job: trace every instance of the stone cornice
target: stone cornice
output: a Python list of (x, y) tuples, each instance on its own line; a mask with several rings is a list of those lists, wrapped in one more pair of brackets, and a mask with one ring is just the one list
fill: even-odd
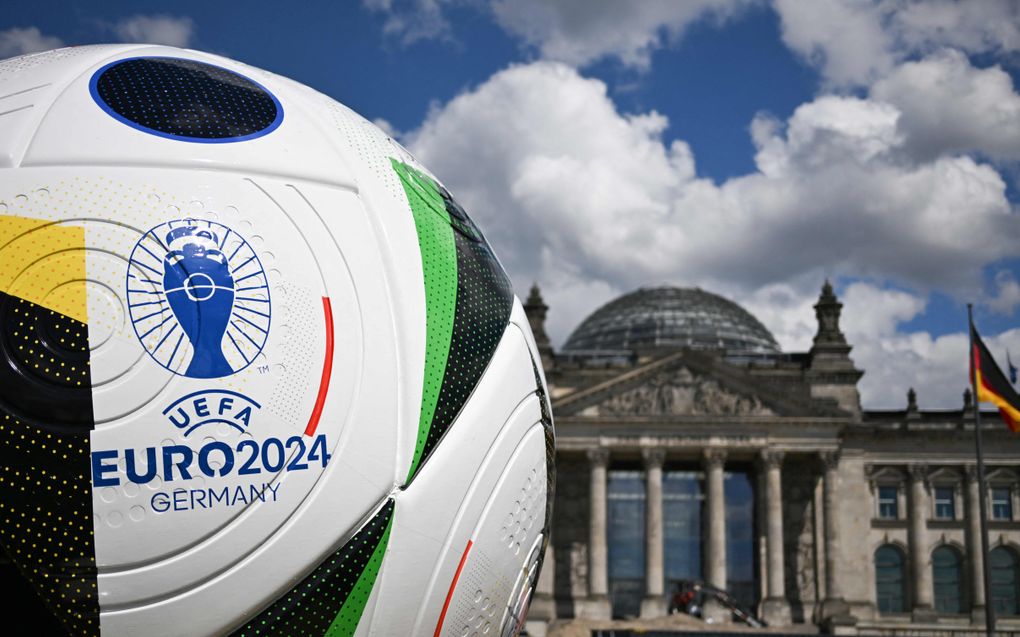
[(645, 451), (652, 448), (662, 450), (672, 457), (699, 457), (706, 448), (725, 449), (745, 462), (759, 460), (762, 449), (781, 450), (788, 455), (795, 454), (817, 455), (819, 452), (836, 450), (838, 442), (833, 440), (787, 441), (748, 436), (743, 437), (709, 436), (700, 437), (678, 436), (669, 438), (659, 437), (622, 437), (593, 435), (595, 436), (575, 437), (557, 442), (557, 454), (586, 454), (594, 448), (609, 450), (615, 453), (626, 453), (640, 458)]
[(727, 437), (753, 437), (800, 446), (822, 442), (827, 445), (840, 444), (845, 426), (845, 421), (820, 419), (765, 419), (755, 422), (736, 422), (731, 419), (692, 419), (681, 421), (665, 419), (636, 419), (568, 417), (556, 419), (557, 443), (559, 447), (574, 438), (586, 438), (603, 436), (633, 438), (638, 437), (647, 437), (651, 439)]
[(633, 427), (647, 426), (658, 428), (665, 426), (673, 428), (697, 425), (758, 428), (768, 428), (788, 426), (819, 426), (829, 428), (845, 428), (853, 422), (849, 417), (801, 416), (722, 416), (706, 415), (684, 416), (600, 416), (562, 415), (555, 414), (557, 430), (562, 425), (580, 424), (593, 426), (610, 425)]

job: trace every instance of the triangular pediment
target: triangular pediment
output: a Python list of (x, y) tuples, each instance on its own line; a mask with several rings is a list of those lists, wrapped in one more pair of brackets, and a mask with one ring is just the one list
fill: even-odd
[(1018, 481), (1018, 474), (1013, 469), (1001, 467), (989, 471), (986, 477), (986, 482), (1001, 484), (1014, 483)]
[(907, 481), (908, 477), (905, 471), (899, 466), (877, 466), (869, 465), (865, 467), (866, 475), (873, 486), (877, 484), (886, 485), (898, 485)]
[(731, 365), (708, 353), (688, 350), (681, 350), (629, 369), (621, 369), (618, 375), (592, 386), (579, 389), (554, 400), (553, 409), (556, 416), (602, 417), (769, 416), (800, 416), (829, 414), (831, 409), (777, 390), (748, 373), (746, 369)]
[(688, 367), (682, 366), (655, 374), (636, 386), (610, 395), (603, 400), (584, 409), (580, 415), (605, 416), (673, 416), (730, 415), (737, 416), (760, 415), (775, 415), (774, 411), (765, 406), (758, 396), (737, 393), (724, 386), (716, 379), (692, 372)]

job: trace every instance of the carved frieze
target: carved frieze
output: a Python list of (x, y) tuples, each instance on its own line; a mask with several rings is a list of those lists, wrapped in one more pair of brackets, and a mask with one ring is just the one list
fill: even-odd
[(764, 405), (757, 396), (737, 394), (722, 387), (716, 380), (695, 375), (684, 366), (652, 377), (638, 386), (610, 397), (597, 406), (598, 415), (611, 416), (722, 415), (745, 416), (752, 415), (774, 415), (773, 411)]

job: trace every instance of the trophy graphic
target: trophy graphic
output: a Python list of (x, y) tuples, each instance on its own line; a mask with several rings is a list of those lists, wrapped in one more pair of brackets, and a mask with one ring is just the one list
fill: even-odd
[(165, 297), (174, 316), (192, 345), (193, 356), (184, 375), (195, 378), (217, 378), (232, 374), (234, 370), (223, 353), (223, 341), (234, 308), (235, 282), (226, 257), (219, 247), (219, 238), (212, 228), (201, 228), (189, 223), (182, 227), (173, 228), (165, 235), (169, 250), (163, 261), (163, 282)]
[(220, 378), (238, 373), (254, 362), (267, 342), (271, 321), (271, 309), (269, 281), (256, 252), (245, 238), (229, 227), (213, 221), (187, 218), (168, 221), (146, 232), (130, 254), (127, 276), (127, 298), (131, 321), (142, 346), (155, 361), (173, 373), (194, 378)]

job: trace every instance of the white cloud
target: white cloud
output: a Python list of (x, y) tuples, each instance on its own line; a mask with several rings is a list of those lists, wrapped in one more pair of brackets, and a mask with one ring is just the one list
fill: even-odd
[(774, 5), (781, 19), (782, 38), (786, 45), (799, 54), (809, 63), (819, 69), (826, 78), (838, 84), (868, 83), (891, 68), (893, 61), (891, 35), (883, 28), (881, 12), (875, 4), (868, 2), (853, 2), (845, 0), (814, 0), (807, 2), (796, 0), (774, 0)]
[(192, 41), (194, 34), (194, 21), (189, 17), (178, 17), (166, 15), (137, 15), (120, 20), (113, 25), (113, 31), (121, 41), (135, 43), (161, 44), (178, 47), (188, 47)]
[[(812, 307), (824, 276), (893, 282), (914, 292), (853, 286), (847, 289), (848, 329), (862, 340), (854, 354), (870, 374), (863, 388), (867, 401), (890, 401), (907, 390), (891, 384), (883, 356), (902, 353), (914, 377), (925, 394), (952, 390), (953, 402), (962, 387), (949, 372), (926, 369), (955, 352), (952, 338), (900, 334), (896, 327), (922, 311), (927, 289), (960, 293), (980, 287), (984, 267), (998, 260), (1020, 256), (1020, 225), (1005, 196), (1005, 184), (994, 168), (966, 156), (942, 156), (926, 161), (910, 159), (902, 112), (892, 104), (869, 99), (823, 96), (798, 108), (786, 122), (761, 116), (752, 125), (758, 171), (719, 184), (697, 177), (694, 158), (687, 144), (662, 140), (668, 120), (660, 113), (621, 114), (607, 94), (605, 85), (561, 64), (541, 62), (511, 67), (447, 103), (435, 107), (420, 128), (403, 137), (409, 148), (449, 186), (480, 224), (520, 287), (538, 280), (550, 305), (549, 332), (557, 344), (591, 310), (614, 296), (646, 284), (699, 285), (743, 303), (773, 331), (786, 351), (807, 349), (815, 328)], [(851, 303), (868, 310), (863, 316), (849, 310)]]
[(544, 58), (582, 66), (605, 57), (615, 57), (625, 65), (641, 69), (648, 68), (652, 51), (679, 39), (691, 24), (704, 19), (723, 21), (753, 3), (749, 0), (688, 0), (684, 2), (669, 0), (649, 0), (628, 3), (615, 0), (562, 0), (555, 2), (540, 0), (493, 0), (492, 9), (500, 25), (508, 32), (519, 37), (528, 45), (535, 48)]
[(656, 112), (629, 116), (618, 113), (601, 82), (584, 78), (565, 66), (541, 63), (511, 68), (434, 111), (420, 129), (407, 136), (408, 145), (473, 208), (511, 268), (535, 279), (540, 270), (572, 265), (619, 288), (678, 278), (688, 282), (735, 282), (750, 290), (821, 268), (831, 273), (893, 278), (920, 287), (962, 288), (979, 280), (981, 267), (992, 261), (1017, 255), (1020, 232), (1004, 194), (1005, 184), (995, 169), (966, 157), (946, 157), (915, 166), (903, 166), (896, 160), (903, 143), (897, 128), (898, 112), (889, 105), (851, 98), (824, 97), (800, 107), (783, 127), (758, 135), (760, 171), (718, 185), (695, 176), (693, 155), (682, 141), (667, 145), (660, 139), (667, 120)]
[[(923, 313), (927, 302), (921, 296), (900, 290), (883, 288), (874, 283), (859, 281), (847, 285), (839, 298), (843, 304), (841, 328), (853, 349), (851, 356), (859, 369), (866, 371), (858, 386), (866, 408), (903, 409), (906, 404), (906, 392), (912, 386), (918, 390), (921, 408), (958, 408), (962, 401), (961, 394), (966, 384), (966, 335), (961, 333), (934, 339), (927, 333), (902, 334), (899, 326)], [(785, 351), (807, 351), (817, 330), (817, 323), (813, 308), (818, 296), (818, 284), (812, 287), (772, 284), (755, 292), (744, 305), (770, 328)]]
[[(779, 281), (800, 270), (825, 264), (830, 272), (896, 279), (921, 288), (942, 287), (956, 291), (979, 282), (981, 268), (991, 261), (1016, 253), (1017, 223), (1005, 195), (1005, 183), (995, 170), (968, 157), (943, 157), (919, 165), (902, 163), (903, 140), (898, 131), (899, 114), (891, 106), (864, 100), (828, 96), (800, 106), (787, 123), (785, 134), (774, 125), (770, 134), (757, 131), (759, 173), (726, 182), (719, 190), (723, 194), (734, 194), (744, 208), (758, 220), (757, 228), (737, 232), (730, 245), (741, 249), (741, 240), (768, 265), (756, 271)], [(718, 238), (723, 259), (706, 254), (704, 258), (721, 266), (727, 251)], [(740, 217), (734, 214), (734, 225), (740, 228)], [(783, 253), (782, 245), (798, 247)]]
[(897, 126), (900, 115), (899, 111), (890, 105), (854, 98), (823, 96), (797, 108), (787, 124), (784, 136), (780, 126), (770, 118), (768, 128), (761, 124), (752, 123), (754, 138), (759, 150), (755, 160), (763, 174), (776, 177), (800, 171), (811, 171), (846, 162), (862, 167), (878, 159), (888, 159), (903, 141)]
[[(659, 139), (666, 119), (654, 112), (628, 118), (617, 113), (602, 82), (583, 78), (570, 68), (549, 62), (511, 68), (498, 74), (476, 90), (460, 96), (433, 112), (422, 127), (404, 138), (411, 150), (455, 191), (496, 244), (498, 252), (519, 282), (538, 280), (549, 298), (574, 298), (591, 310), (591, 295), (571, 291), (596, 287), (605, 297), (647, 282), (650, 264), (659, 254), (628, 248), (654, 242), (654, 235), (668, 226), (670, 195), (694, 173), (690, 150), (681, 142), (666, 148)], [(579, 319), (577, 311), (559, 305), (549, 319), (564, 322), (553, 332), (558, 339)], [(605, 248), (616, 245), (611, 255)], [(634, 223), (639, 218), (652, 223)]]
[(363, 5), (370, 10), (384, 13), (386, 17), (383, 26), (384, 34), (398, 38), (405, 46), (421, 40), (434, 39), (447, 39), (451, 37), (451, 26), (444, 13), (445, 6), (457, 4), (457, 0), (362, 0)]
[[(693, 153), (683, 141), (665, 142), (666, 117), (656, 112), (620, 114), (601, 81), (585, 78), (569, 66), (547, 62), (512, 67), (432, 110), (420, 127), (403, 137), (411, 149), (450, 186), (483, 227), (519, 286), (538, 280), (550, 305), (548, 332), (558, 344), (585, 315), (611, 298), (645, 284), (699, 285), (740, 302), (769, 328), (785, 351), (806, 351), (816, 330), (813, 307), (823, 278), (857, 281), (844, 289), (844, 325), (857, 364), (867, 372), (859, 387), (866, 407), (903, 408), (908, 386), (917, 388), (922, 408), (956, 408), (966, 383), (966, 334), (903, 333), (903, 326), (924, 313), (928, 292), (935, 289), (959, 298), (981, 289), (984, 268), (1000, 260), (1020, 257), (1020, 225), (997, 168), (967, 154), (1007, 161), (1020, 158), (1020, 96), (1002, 68), (975, 68), (965, 53), (1008, 53), (1020, 49), (1016, 5), (882, 0), (871, 2), (774, 0), (787, 45), (819, 69), (828, 86), (870, 86), (866, 98), (824, 94), (800, 106), (785, 122), (763, 113), (750, 124), (757, 170), (721, 183), (698, 177)], [(733, 16), (747, 3), (642, 3), (639, 10), (610, 2), (492, 1), (499, 24), (546, 57), (579, 67), (610, 56), (633, 68), (646, 68), (655, 49), (676, 41), (695, 20)], [(1009, 315), (1020, 303), (1020, 284), (1006, 271), (983, 300), (989, 308)], [(1020, 329), (985, 339), (992, 348), (1020, 350)]]
[(826, 83), (836, 86), (867, 86), (890, 73), (899, 63), (949, 46), (970, 53), (1010, 53), (1020, 50), (1020, 6), (1012, 0), (983, 0), (977, 3), (952, 0), (649, 0), (627, 3), (616, 0), (371, 0), (361, 0), (365, 8), (385, 14), (383, 31), (406, 45), (425, 39), (453, 39), (453, 28), (447, 15), (451, 9), (468, 7), (491, 14), (498, 25), (544, 59), (558, 61), (580, 68), (603, 59), (614, 59), (631, 68), (646, 71), (656, 50), (678, 43), (691, 25), (705, 20), (719, 25), (742, 14), (748, 7), (770, 2), (780, 18), (782, 39), (790, 49), (820, 71)]
[(905, 334), (901, 333), (880, 337), (872, 337), (857, 341), (852, 355), (858, 367), (866, 371), (858, 385), (865, 407), (873, 409), (904, 409), (907, 403), (906, 392), (912, 386), (918, 393), (918, 404), (922, 409), (957, 408), (962, 407), (962, 393), (968, 385), (967, 366), (967, 337), (965, 333), (954, 333), (933, 338), (927, 331)]
[(997, 273), (995, 280), (995, 285), (996, 289), (994, 295), (987, 299), (986, 304), (994, 311), (1000, 314), (1011, 316), (1020, 302), (1020, 285), (1011, 271), (1004, 270)]
[(0, 32), (0, 59), (58, 48), (64, 45), (63, 41), (57, 37), (43, 34), (37, 27), (29, 27), (25, 28), (11, 28)]
[(859, 342), (878, 337), (887, 337), (895, 334), (900, 324), (911, 320), (925, 311), (926, 301), (919, 296), (900, 290), (882, 288), (870, 283), (856, 282), (851, 284), (844, 290), (842, 301), (844, 305), (843, 320), (843, 330), (851, 342)]
[(376, 118), (371, 121), (372, 123), (381, 129), (388, 136), (395, 139), (399, 138), (402, 134), (393, 124), (384, 118)]
[(963, 2), (956, 0), (914, 0), (907, 2), (890, 3), (896, 8), (892, 15), (893, 28), (904, 48), (914, 51), (925, 51), (944, 46), (957, 47), (975, 53), (1000, 53), (1020, 50), (1020, 6), (1013, 0), (983, 0), (979, 2)]
[(460, 6), (470, 6), (491, 13), (500, 26), (546, 59), (582, 66), (604, 58), (616, 58), (629, 67), (647, 69), (653, 51), (679, 39), (690, 25), (701, 20), (725, 21), (759, 0), (645, 0), (631, 4), (614, 0), (559, 0), (552, 2), (541, 0), (362, 0), (365, 7), (385, 14), (383, 33), (398, 38), (404, 45), (427, 39), (449, 39), (453, 37), (452, 28), (446, 14), (449, 9)]
[(1011, 77), (999, 67), (975, 69), (963, 53), (953, 50), (942, 50), (920, 61), (904, 63), (871, 87), (871, 98), (894, 105), (901, 112), (900, 125), (905, 135), (909, 153), (917, 158), (928, 159), (942, 154), (979, 151), (998, 159), (1020, 159), (1020, 95), (1015, 93)]
[(914, 56), (926, 54), (943, 47), (954, 47), (970, 53), (1010, 53), (1020, 49), (1020, 6), (1012, 0), (987, 0), (980, 2), (958, 2), (949, 0), (813, 0), (774, 0), (774, 5), (781, 19), (782, 37), (787, 46), (819, 70), (828, 82), (840, 86), (868, 85), (890, 72), (897, 64)]
[(787, 352), (806, 351), (810, 348), (818, 327), (813, 306), (817, 300), (820, 283), (816, 276), (801, 277), (802, 282), (798, 284), (782, 283), (773, 283), (762, 286), (748, 295), (740, 295), (741, 305), (762, 322), (771, 332), (782, 350)]
[[(839, 295), (843, 306), (841, 326), (849, 344), (853, 346), (851, 357), (865, 373), (858, 385), (864, 406), (870, 409), (904, 409), (907, 403), (906, 394), (910, 387), (917, 389), (921, 409), (958, 409), (962, 404), (962, 394), (969, 382), (967, 375), (967, 333), (962, 331), (936, 336), (924, 331), (905, 332), (903, 325), (925, 312), (926, 301), (923, 296), (902, 290), (890, 289), (873, 282), (857, 281), (846, 286)], [(773, 332), (784, 351), (808, 351), (817, 328), (813, 307), (818, 297), (818, 286), (784, 284), (769, 284), (748, 295), (742, 304)], [(1011, 330), (998, 335), (985, 335), (984, 340), (1005, 371), (1005, 350), (1020, 351), (1020, 330)], [(959, 315), (961, 327), (965, 326), (966, 316), (962, 308)]]
[[(859, 385), (865, 407), (875, 409), (903, 409), (906, 405), (906, 390), (913, 386), (918, 392), (918, 404), (923, 409), (936, 409), (961, 408), (962, 394), (969, 384), (967, 357), (968, 337), (965, 331), (934, 337), (927, 332), (897, 333), (890, 335), (862, 338), (854, 342), (855, 348), (852, 356), (865, 373)], [(983, 339), (1004, 372), (1006, 348), (1013, 352), (1020, 351), (1020, 330), (1013, 329), (994, 336), (983, 335)]]
[[(962, 393), (969, 383), (967, 367), (967, 333), (960, 331), (935, 337), (926, 331), (904, 332), (903, 325), (925, 312), (926, 300), (920, 295), (900, 290), (886, 288), (872, 282), (857, 281), (847, 285), (840, 296), (843, 306), (841, 326), (849, 344), (853, 346), (851, 355), (857, 367), (866, 372), (858, 384), (864, 406), (870, 409), (904, 409), (907, 403), (906, 394), (910, 387), (917, 389), (921, 409), (958, 409), (962, 404)], [(754, 291), (743, 305), (771, 329), (784, 351), (807, 351), (817, 328), (813, 307), (818, 295), (817, 285), (812, 289), (784, 284), (773, 284)], [(1020, 330), (1014, 329), (998, 335), (985, 335), (984, 339), (1004, 371), (1006, 349), (1020, 352)], [(961, 308), (960, 325), (965, 326), (966, 316)]]

